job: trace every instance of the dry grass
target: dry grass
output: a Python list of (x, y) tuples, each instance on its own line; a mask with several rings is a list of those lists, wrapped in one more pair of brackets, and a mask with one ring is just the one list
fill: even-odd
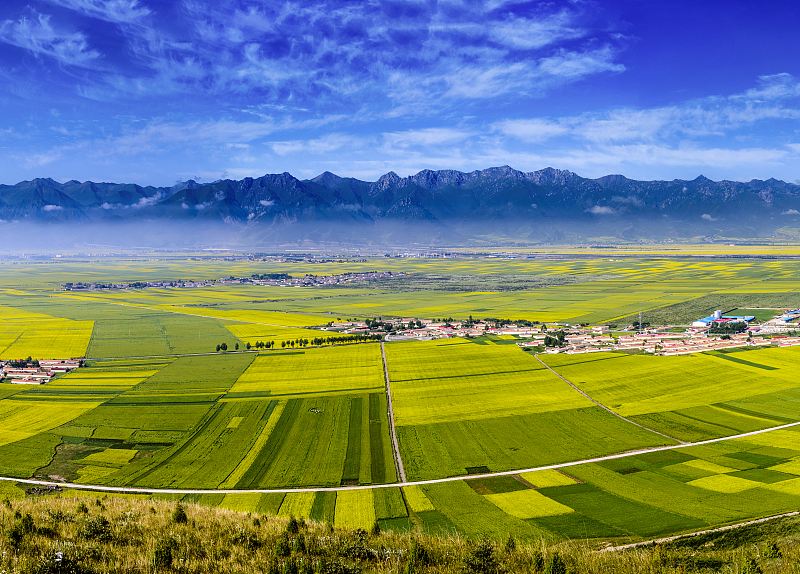
[[(177, 502), (138, 499), (46, 496), (29, 497), (0, 504), (0, 571), (39, 574), (62, 573), (66, 574), (164, 572), (198, 573), (311, 573), (340, 574), (364, 572), (499, 573), (503, 572), (638, 573), (696, 572), (757, 572), (786, 574), (800, 572), (800, 520), (787, 520), (689, 541), (620, 552), (600, 552), (588, 543), (543, 543), (529, 545), (470, 540), (457, 537), (431, 537), (416, 533), (369, 533), (362, 530), (336, 530), (326, 525), (283, 518), (272, 518), (195, 505), (185, 505), (185, 521), (176, 520)], [(558, 570), (559, 559), (564, 562), (565, 570)]]

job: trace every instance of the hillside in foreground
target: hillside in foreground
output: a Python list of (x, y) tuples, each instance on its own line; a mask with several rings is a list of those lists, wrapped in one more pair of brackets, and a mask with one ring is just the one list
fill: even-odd
[(523, 544), (510, 538), (500, 543), (452, 537), (433, 537), (417, 533), (403, 534), (334, 529), (320, 524), (154, 500), (84, 496), (74, 498), (46, 495), (8, 501), (0, 505), (0, 571), (39, 574), (75, 574), (152, 572), (213, 573), (352, 574), (363, 572), (471, 572), (493, 574), (508, 572), (545, 572), (553, 574), (672, 572), (788, 573), (800, 571), (800, 521), (797, 517), (627, 550), (598, 551), (578, 542)]

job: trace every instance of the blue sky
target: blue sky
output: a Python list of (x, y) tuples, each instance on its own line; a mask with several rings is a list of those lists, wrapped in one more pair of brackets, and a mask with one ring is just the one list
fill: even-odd
[(694, 178), (701, 173), (715, 179), (777, 178), (800, 180), (800, 43), (796, 38), (800, 2), (650, 0), (541, 2), (434, 0), (345, 1), (185, 0), (5, 0), (0, 7), (0, 181), (7, 183), (38, 177), (165, 185), (190, 178), (206, 181), (287, 171), (304, 178), (326, 171), (372, 180), (391, 169), (404, 176), (425, 168), (470, 170), (505, 164), (528, 171), (553, 166), (593, 177), (615, 172), (642, 179)]

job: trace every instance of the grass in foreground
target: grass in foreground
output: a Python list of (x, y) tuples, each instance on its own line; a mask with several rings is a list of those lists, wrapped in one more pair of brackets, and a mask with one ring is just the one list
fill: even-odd
[(171, 572), (194, 573), (293, 573), (356, 574), (362, 572), (477, 573), (546, 572), (552, 574), (670, 572), (788, 573), (800, 572), (800, 519), (793, 518), (624, 551), (601, 552), (582, 543), (518, 544), (512, 537), (500, 542), (470, 540), (456, 537), (433, 537), (420, 534), (340, 529), (290, 518), (273, 518), (193, 505), (181, 506), (174, 502), (85, 496), (73, 499), (45, 496), (5, 502), (0, 508), (0, 568), (3, 572), (92, 574), (97, 573)]

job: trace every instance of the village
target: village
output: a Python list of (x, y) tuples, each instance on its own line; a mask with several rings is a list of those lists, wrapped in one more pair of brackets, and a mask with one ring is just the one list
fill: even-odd
[[(621, 329), (608, 325), (572, 325), (565, 323), (543, 323), (526, 320), (476, 319), (471, 317), (463, 322), (449, 319), (387, 318), (330, 322), (319, 330), (331, 333), (381, 338), (387, 342), (396, 341), (429, 340), (457, 337), (471, 339), (488, 336), (501, 338), (526, 350), (549, 353), (581, 354), (608, 351), (618, 351), (669, 356), (741, 348), (800, 346), (800, 309), (784, 310), (770, 319), (757, 323), (752, 315), (727, 315), (718, 310), (709, 316), (698, 319), (686, 328), (670, 326), (651, 328), (640, 320)], [(55, 377), (81, 367), (83, 359), (28, 359), (0, 361), (0, 382), (14, 384), (37, 385), (48, 383)]]
[(412, 318), (335, 322), (324, 328), (346, 334), (383, 334), (386, 341), (427, 340), (456, 337), (475, 338), (489, 335), (517, 340), (517, 344), (524, 349), (555, 353), (575, 354), (608, 351), (642, 352), (667, 356), (746, 347), (793, 346), (800, 345), (800, 308), (786, 311), (760, 324), (754, 324), (755, 316), (742, 316), (726, 315), (719, 311), (693, 322), (690, 326), (683, 328), (671, 326), (651, 328), (637, 322), (618, 331), (607, 325), (592, 326), (491, 319), (470, 319), (466, 321), (442, 320), (423, 320)]
[(290, 287), (317, 287), (347, 285), (355, 283), (366, 283), (401, 277), (406, 274), (388, 271), (378, 272), (345, 273), (332, 275), (320, 275), (308, 274), (301, 276), (294, 276), (284, 273), (255, 274), (245, 277), (239, 277), (231, 276), (217, 279), (201, 280), (186, 280), (182, 279), (170, 280), (119, 282), (67, 282), (62, 285), (63, 291), (101, 291), (155, 288), (177, 288), (181, 289), (236, 285), (248, 285)]
[(22, 360), (0, 361), (0, 381), (15, 384), (40, 385), (50, 382), (55, 376), (69, 372), (81, 366), (83, 360), (77, 359), (53, 360), (37, 360), (30, 358)]

